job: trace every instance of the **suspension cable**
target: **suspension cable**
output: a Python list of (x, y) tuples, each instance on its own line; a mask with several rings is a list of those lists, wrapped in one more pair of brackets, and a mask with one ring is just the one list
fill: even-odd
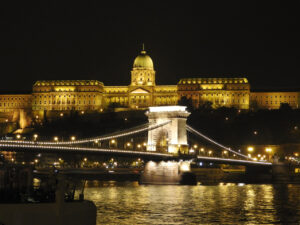
[(82, 139), (71, 141), (34, 141), (14, 140), (0, 140), (0, 143), (13, 143), (37, 145), (67, 145), (80, 144), (98, 141), (102, 141), (110, 139), (122, 137), (131, 135), (146, 131), (152, 130), (158, 128), (167, 124), (171, 122), (172, 121), (168, 121), (158, 124), (152, 124), (148, 123), (128, 129), (120, 131), (105, 135), (91, 138)]
[(225, 146), (215, 141), (203, 134), (191, 127), (191, 126), (188, 125), (186, 126), (187, 130), (188, 131), (197, 135), (203, 138), (216, 145), (233, 153), (235, 153), (235, 154), (245, 158), (253, 160), (252, 158), (248, 156), (233, 150), (232, 149)]

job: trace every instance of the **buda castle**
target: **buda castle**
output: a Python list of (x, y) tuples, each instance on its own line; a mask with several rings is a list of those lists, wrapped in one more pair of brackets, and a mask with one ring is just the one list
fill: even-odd
[(190, 100), (194, 108), (197, 108), (206, 102), (211, 102), (213, 108), (225, 106), (226, 107), (233, 107), (246, 110), (253, 104), (260, 108), (274, 109), (279, 108), (281, 103), (287, 103), (293, 108), (298, 108), (299, 104), (299, 92), (250, 92), (250, 85), (247, 78), (186, 78), (182, 79), (175, 85), (156, 85), (155, 78), (156, 72), (151, 58), (143, 48), (139, 55), (135, 58), (131, 72), (131, 83), (127, 86), (105, 86), (101, 81), (93, 80), (41, 80), (34, 83), (31, 94), (4, 94), (0, 95), (0, 122), (11, 120), (22, 110), (32, 117), (43, 118), (45, 114), (51, 116), (58, 116), (71, 111), (77, 111), (81, 113), (98, 112), (102, 112), (110, 108), (114, 108), (116, 110), (145, 109), (151, 106), (176, 105), (184, 97)]

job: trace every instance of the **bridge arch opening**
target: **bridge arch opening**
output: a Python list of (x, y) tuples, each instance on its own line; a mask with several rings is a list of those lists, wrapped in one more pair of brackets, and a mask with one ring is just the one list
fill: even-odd
[(150, 124), (157, 124), (166, 123), (165, 125), (157, 129), (149, 130), (148, 134), (148, 138), (147, 151), (161, 151), (164, 147), (168, 153), (178, 154), (179, 151), (183, 153), (188, 153), (188, 147), (186, 129), (186, 123), (187, 117), (191, 114), (186, 110), (186, 106), (159, 106), (157, 107), (149, 107), (149, 111), (146, 112)]

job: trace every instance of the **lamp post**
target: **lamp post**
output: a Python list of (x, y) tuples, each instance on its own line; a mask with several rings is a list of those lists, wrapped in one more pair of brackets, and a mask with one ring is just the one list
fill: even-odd
[(34, 134), (33, 137), (35, 142), (37, 140), (38, 136), (38, 134)]
[(271, 158), (272, 148), (266, 148), (265, 150), (268, 156), (268, 159), (270, 162)]
[(109, 145), (110, 149), (112, 146), (115, 147), (116, 147), (117, 142), (115, 141), (117, 140), (113, 139), (109, 141)]

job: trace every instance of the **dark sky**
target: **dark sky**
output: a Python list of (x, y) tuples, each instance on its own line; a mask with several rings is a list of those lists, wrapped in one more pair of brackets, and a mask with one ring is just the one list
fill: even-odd
[(251, 84), (252, 88), (276, 87), (300, 87), (300, 83), (295, 81), (300, 76), (300, 54), (299, 7), (285, 1), (223, 1), (198, 1), (199, 6), (182, 0), (180, 6), (170, 2), (157, 4), (153, 1), (141, 1), (137, 4), (130, 1), (123, 5), (114, 2), (109, 5), (105, 5), (99, 1), (40, 1), (31, 4), (27, 1), (17, 2), (13, 1), (0, 7), (0, 23), (1, 27), (0, 40), (0, 92), (17, 91), (30, 91), (35, 80), (59, 79), (95, 79), (103, 81), (105, 85), (128, 85), (130, 81), (130, 72), (134, 59), (141, 49), (141, 44), (145, 43), (146, 49), (154, 62), (157, 84), (176, 84), (180, 78), (189, 77), (247, 77)]

